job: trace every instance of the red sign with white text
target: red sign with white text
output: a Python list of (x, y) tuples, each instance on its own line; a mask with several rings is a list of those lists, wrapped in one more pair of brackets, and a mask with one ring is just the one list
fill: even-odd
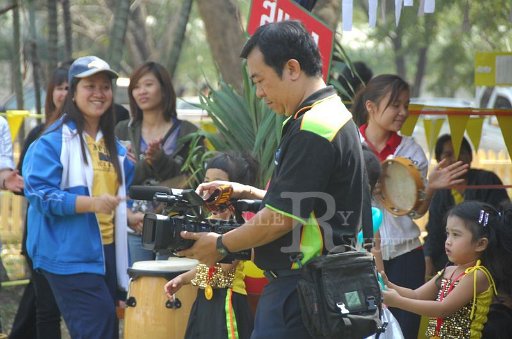
[(299, 5), (291, 0), (252, 0), (251, 11), (248, 24), (247, 31), (251, 36), (257, 29), (257, 28), (268, 23), (277, 22), (285, 20), (298, 20), (302, 22), (307, 30), (310, 32), (313, 38), (318, 45), (322, 60), (322, 72), (324, 80), (327, 80), (328, 73), (330, 65), (334, 32), (322, 22), (317, 19)]

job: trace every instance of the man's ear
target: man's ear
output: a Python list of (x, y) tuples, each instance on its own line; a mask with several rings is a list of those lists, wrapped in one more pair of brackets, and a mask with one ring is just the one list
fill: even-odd
[(475, 251), (476, 250), (477, 252), (481, 252), (485, 251), (488, 246), (489, 242), (488, 238), (484, 237), (482, 238), (480, 238), (477, 242)]
[(297, 59), (289, 59), (286, 63), (284, 69), (284, 71), (288, 77), (292, 80), (295, 80), (299, 78), (301, 73), (301, 66)]

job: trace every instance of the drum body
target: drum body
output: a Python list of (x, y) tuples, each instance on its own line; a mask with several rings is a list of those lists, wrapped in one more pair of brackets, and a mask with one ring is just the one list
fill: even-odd
[(127, 297), (124, 321), (124, 339), (149, 338), (154, 339), (173, 338), (180, 339), (184, 337), (191, 308), (197, 293), (197, 287), (190, 285), (185, 285), (176, 293), (174, 303), (168, 300), (164, 292), (164, 286), (168, 281), (182, 273), (194, 268), (197, 264), (196, 260), (181, 258), (169, 258), (169, 260), (146, 261), (136, 262), (128, 271), (130, 278), (130, 283)]
[(385, 209), (397, 216), (409, 215), (414, 216), (415, 210), (419, 207), (425, 196), (424, 189), (424, 185), (421, 174), (415, 164), (409, 159), (401, 157), (398, 157), (385, 160), (382, 164), (382, 173), (379, 181), (381, 186), (381, 194), (377, 197)]

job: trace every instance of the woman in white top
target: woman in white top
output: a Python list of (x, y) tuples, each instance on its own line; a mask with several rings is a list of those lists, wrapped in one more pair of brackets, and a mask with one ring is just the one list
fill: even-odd
[[(410, 95), (409, 85), (398, 76), (384, 74), (371, 79), (366, 86), (357, 93), (352, 108), (352, 113), (360, 119), (355, 121), (367, 121), (360, 126), (361, 140), (366, 145), (383, 161), (389, 156), (409, 158), (417, 167), (425, 183), (425, 198), (414, 214), (414, 218), (420, 217), (427, 211), (432, 196), (435, 190), (459, 184), (464, 180), (458, 178), (467, 171), (467, 167), (460, 162), (444, 167), (445, 163), (440, 163), (432, 172), (427, 183), (426, 177), (428, 169), (428, 161), (421, 147), (416, 143), (412, 137), (402, 136), (398, 133), (409, 114), (408, 108)], [(419, 237), (421, 231), (411, 216), (402, 216), (398, 217), (383, 209), (383, 221), (379, 231), (381, 238), (380, 248), (383, 262), (377, 259), (379, 270), (384, 270), (391, 281), (400, 281), (399, 285), (414, 289), (424, 284), (424, 257), (421, 243)], [(390, 309), (398, 320), (406, 338), (417, 338), (420, 317), (411, 313), (396, 309)]]
[(7, 121), (2, 117), (0, 117), (0, 190), (9, 190), (16, 193), (20, 193), (23, 188), (23, 179), (15, 169), (13, 158), (12, 149), (11, 133)]

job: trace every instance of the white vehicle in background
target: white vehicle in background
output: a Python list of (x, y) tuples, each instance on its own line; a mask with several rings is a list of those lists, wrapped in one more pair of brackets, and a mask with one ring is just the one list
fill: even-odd
[(512, 87), (503, 87), (499, 86), (493, 87), (485, 87), (477, 87), (476, 94), (476, 102), (479, 108), (489, 108), (508, 109), (512, 109)]
[(197, 106), (200, 104), (200, 98), (197, 96), (192, 96), (190, 97), (181, 97), (177, 98), (176, 108), (177, 112), (178, 118), (182, 120), (186, 120), (196, 124), (198, 127), (203, 123), (211, 121), (206, 111)]
[[(476, 88), (476, 94), (475, 98), (477, 107), (482, 108), (486, 108), (490, 109), (494, 108), (499, 109), (512, 109), (512, 87), (500, 87), (502, 86), (490, 87), (481, 86)], [(490, 124), (499, 127), (498, 121), (495, 116), (490, 116), (488, 120)]]

